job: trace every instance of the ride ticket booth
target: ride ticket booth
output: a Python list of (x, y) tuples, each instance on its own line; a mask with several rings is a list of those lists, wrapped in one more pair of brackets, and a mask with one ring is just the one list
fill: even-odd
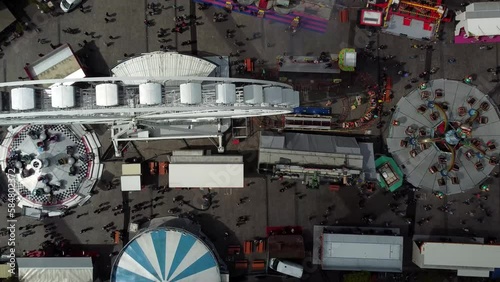
[(142, 186), (141, 179), (142, 172), (142, 168), (140, 163), (132, 163), (128, 164), (122, 164), (121, 188), (121, 191), (141, 191)]

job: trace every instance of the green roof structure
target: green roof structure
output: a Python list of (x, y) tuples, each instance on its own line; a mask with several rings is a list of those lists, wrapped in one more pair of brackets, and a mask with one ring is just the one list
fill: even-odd
[(379, 175), (379, 185), (384, 188), (392, 192), (396, 191), (396, 190), (402, 186), (403, 182), (403, 174), (401, 170), (397, 164), (394, 159), (387, 156), (381, 156), (375, 160), (376, 169)]

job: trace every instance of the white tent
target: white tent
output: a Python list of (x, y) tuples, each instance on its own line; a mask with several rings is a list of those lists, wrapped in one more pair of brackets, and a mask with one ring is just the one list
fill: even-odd
[(90, 257), (38, 257), (36, 258), (18, 258), (17, 263), (19, 271), (19, 281), (24, 282), (93, 282), (93, 265)]
[(495, 36), (500, 35), (500, 2), (479, 2), (477, 3), (473, 3), (467, 6), (465, 12), (457, 13), (456, 18), (457, 23), (455, 31), (455, 36), (460, 35), (461, 30), (463, 28), (467, 37), (486, 36)]
[(413, 241), (413, 248), (412, 261), (421, 268), (432, 269), (444, 269), (457, 270), (457, 276), (482, 277), (489, 277), (490, 272), (500, 267), (500, 246), (496, 245), (492, 245), (459, 243), (425, 242), (420, 245)]
[(218, 156), (202, 156), (188, 155), (182, 156), (177, 155), (170, 158), (169, 171), (169, 186), (172, 188), (244, 188), (244, 165), (242, 156), (216, 155)]

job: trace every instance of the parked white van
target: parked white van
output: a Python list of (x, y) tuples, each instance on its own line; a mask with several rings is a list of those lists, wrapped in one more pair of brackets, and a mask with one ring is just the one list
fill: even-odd
[(295, 263), (286, 261), (282, 261), (276, 258), (271, 258), (270, 261), (269, 267), (274, 270), (281, 273), (294, 277), (299, 278), (301, 278), (303, 274), (303, 269), (302, 265)]

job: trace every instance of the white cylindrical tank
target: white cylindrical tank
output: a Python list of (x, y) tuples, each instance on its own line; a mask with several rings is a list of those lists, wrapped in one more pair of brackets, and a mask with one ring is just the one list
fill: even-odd
[(268, 88), (264, 88), (264, 102), (268, 103), (272, 105), (281, 104), (283, 103), (283, 91), (281, 87), (266, 87)]
[(139, 85), (139, 103), (145, 105), (152, 105), (161, 104), (162, 98), (162, 91), (161, 84), (157, 83), (147, 83)]
[(15, 88), (11, 90), (11, 108), (14, 110), (30, 110), (35, 108), (35, 93), (34, 89), (25, 87), (21, 87), (19, 88)]
[(222, 84), (218, 84), (216, 90), (216, 103), (225, 104), (232, 104), (236, 102), (236, 84), (224, 83)]
[(52, 107), (55, 108), (70, 108), (75, 106), (75, 87), (67, 85), (58, 85), (51, 88), (51, 99)]
[(114, 106), (118, 105), (118, 84), (107, 83), (105, 84), (100, 84), (96, 86), (96, 105), (99, 106)]
[(248, 85), (243, 87), (244, 97), (245, 103), (252, 104), (259, 104), (263, 102), (263, 87), (260, 85)]
[(180, 85), (180, 100), (182, 104), (200, 104), (202, 101), (202, 87), (200, 83), (185, 83)]
[(352, 52), (346, 52), (345, 55), (344, 61), (344, 65), (350, 67), (356, 67), (357, 55), (358, 54), (354, 51), (350, 51)]

